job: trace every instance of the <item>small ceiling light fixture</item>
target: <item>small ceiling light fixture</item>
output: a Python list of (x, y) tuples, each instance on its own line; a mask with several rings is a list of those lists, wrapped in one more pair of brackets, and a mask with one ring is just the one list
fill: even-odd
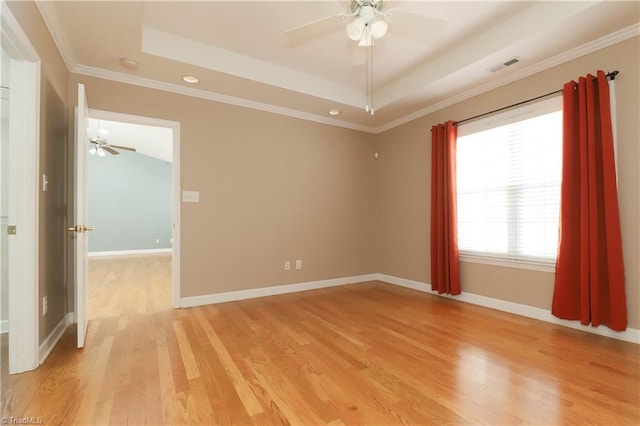
[(340, 114), (340, 111), (337, 109), (332, 109), (328, 111), (328, 114), (332, 116), (336, 116)]
[(128, 70), (137, 70), (139, 66), (138, 62), (132, 59), (126, 58), (124, 57), (120, 59), (120, 65), (124, 68)]
[(183, 81), (190, 84), (195, 84), (200, 82), (199, 78), (193, 75), (183, 75), (182, 78)]

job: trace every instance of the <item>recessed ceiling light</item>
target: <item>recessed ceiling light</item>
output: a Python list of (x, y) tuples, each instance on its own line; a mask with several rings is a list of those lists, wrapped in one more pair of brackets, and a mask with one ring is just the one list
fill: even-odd
[(340, 114), (340, 111), (337, 109), (333, 109), (329, 110), (328, 114), (334, 116), (336, 116)]
[(182, 80), (186, 82), (186, 83), (195, 84), (199, 82), (200, 80), (196, 76), (190, 75), (184, 75), (183, 77), (182, 75)]
[(124, 57), (120, 59), (120, 65), (124, 68), (130, 70), (137, 70), (139, 65), (138, 62), (132, 59), (126, 58), (124, 58)]

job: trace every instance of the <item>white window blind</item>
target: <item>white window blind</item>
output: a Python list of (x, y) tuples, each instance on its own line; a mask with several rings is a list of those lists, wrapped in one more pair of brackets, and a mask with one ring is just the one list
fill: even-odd
[(562, 150), (562, 115), (560, 97), (499, 114), (467, 125), (460, 125), (457, 146), (457, 189), (459, 250), (463, 254), (477, 255), (519, 260), (554, 262), (557, 254)]

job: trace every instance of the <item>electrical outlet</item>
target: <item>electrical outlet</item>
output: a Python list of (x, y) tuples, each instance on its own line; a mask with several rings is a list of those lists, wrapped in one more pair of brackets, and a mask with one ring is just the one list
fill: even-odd
[(290, 261), (285, 261), (284, 264), (284, 270), (288, 271), (289, 269), (290, 271), (291, 267)]
[(296, 265), (295, 263), (296, 270), (302, 270), (302, 260), (296, 260)]
[(156, 239), (155, 241), (157, 245), (158, 244), (160, 243), (160, 239)]
[(45, 296), (43, 298), (42, 310), (42, 314), (43, 316), (47, 314), (48, 310), (48, 298), (49, 297)]

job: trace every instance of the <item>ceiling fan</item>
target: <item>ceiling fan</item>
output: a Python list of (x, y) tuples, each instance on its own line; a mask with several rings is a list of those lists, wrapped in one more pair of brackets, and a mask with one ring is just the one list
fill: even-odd
[[(388, 0), (352, 0), (346, 12), (330, 15), (285, 31), (285, 35), (290, 42), (297, 43), (305, 42), (334, 29), (340, 24), (347, 20), (346, 31), (349, 38), (359, 42), (357, 46), (366, 47), (371, 46), (374, 40), (382, 38), (386, 33), (389, 26), (393, 27), (392, 31), (396, 34), (405, 37), (421, 40), (436, 38), (443, 33), (446, 23), (440, 20), (398, 8), (388, 8)], [(353, 18), (350, 22), (348, 18)]]
[(89, 153), (93, 155), (97, 155), (99, 157), (105, 157), (107, 152), (112, 155), (119, 155), (120, 153), (115, 149), (125, 150), (129, 151), (136, 152), (135, 148), (117, 145), (112, 145), (108, 144), (107, 140), (98, 135), (97, 137), (90, 139), (90, 146)]
[(420, 41), (428, 40), (438, 37), (444, 32), (445, 22), (440, 20), (397, 8), (386, 8), (387, 0), (352, 0), (347, 11), (322, 18), (285, 31), (285, 35), (289, 41), (294, 44), (303, 43), (334, 29), (337, 25), (349, 21), (346, 26), (346, 33), (350, 40), (357, 41), (352, 61), (352, 66), (365, 65), (365, 94), (366, 98), (365, 109), (366, 113), (374, 114), (373, 83), (373, 50), (374, 40), (378, 40), (385, 35), (390, 23), (395, 34), (416, 39)]

